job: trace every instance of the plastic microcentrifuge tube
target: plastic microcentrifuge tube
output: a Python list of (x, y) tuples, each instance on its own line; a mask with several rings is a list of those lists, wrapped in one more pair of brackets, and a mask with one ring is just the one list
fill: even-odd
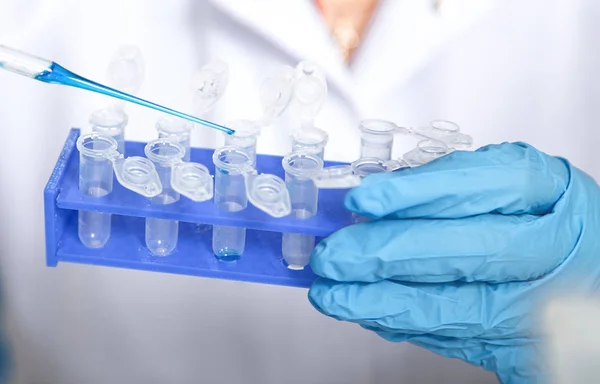
[[(87, 138), (80, 138), (76, 144), (80, 153), (79, 174), (79, 188), (80, 192), (86, 195), (96, 197), (102, 197), (107, 195), (112, 192), (113, 182), (113, 170), (112, 163), (103, 155), (108, 152), (117, 150), (117, 144), (115, 140), (107, 137)], [(111, 229), (111, 214), (102, 212), (79, 211), (78, 216), (78, 235), (80, 240), (86, 247), (93, 248), (100, 248), (104, 246), (110, 237)]]
[[(151, 198), (151, 203), (162, 205), (172, 204), (179, 200), (181, 194), (197, 202), (209, 200), (213, 195), (213, 181), (207, 168), (201, 164), (182, 162), (185, 154), (185, 148), (179, 143), (162, 138), (148, 143), (144, 149), (147, 158), (154, 163), (163, 187), (159, 195)], [(178, 236), (178, 221), (155, 218), (146, 218), (145, 233), (146, 246), (154, 256), (165, 256), (173, 252), (177, 244)]]
[(367, 119), (360, 122), (361, 138), (361, 143), (360, 158), (377, 158), (383, 160), (390, 160), (392, 155), (392, 151), (394, 136), (397, 126), (393, 123), (385, 120)]
[(172, 116), (165, 115), (158, 119), (156, 126), (159, 138), (163, 138), (181, 144), (185, 150), (183, 161), (190, 161), (190, 153), (191, 133), (193, 125), (192, 123), (186, 120)]
[(292, 133), (290, 137), (292, 144), (292, 152), (305, 152), (313, 154), (317, 156), (323, 160), (324, 156), (324, 151), (329, 139), (327, 132), (311, 125), (308, 126), (304, 125)]
[[(83, 194), (99, 198), (108, 195), (112, 190), (114, 173), (118, 180), (124, 187), (142, 195), (149, 197), (158, 195), (163, 189), (153, 164), (143, 157), (131, 157), (126, 159), (117, 150), (117, 142), (111, 137), (94, 133), (81, 136), (77, 142), (77, 148), (80, 153), (79, 174), (79, 189)], [(110, 237), (111, 221), (111, 215), (107, 213), (97, 212), (79, 211), (78, 234), (81, 242), (86, 246), (92, 248), (99, 248), (104, 246)]]
[[(323, 160), (316, 155), (304, 152), (294, 152), (283, 158), (282, 165), (285, 171), (285, 181), (290, 197), (291, 202), (292, 216), (297, 219), (307, 219), (313, 216), (317, 213), (318, 201), (318, 188), (311, 178), (323, 169)], [(302, 270), (309, 262), (310, 255), (315, 245), (315, 236), (295, 233), (284, 233), (282, 236), (282, 251), (283, 257), (289, 269), (298, 270)]]
[(229, 68), (226, 62), (218, 60), (214, 60), (202, 67), (194, 77), (192, 81), (194, 92), (194, 101), (196, 113), (201, 114), (205, 113), (211, 109), (214, 105), (224, 94), (228, 84), (229, 74)]
[(410, 167), (414, 167), (422, 165), (434, 160), (453, 151), (444, 142), (430, 139), (419, 141), (416, 148), (406, 153), (403, 158)]
[(227, 124), (235, 130), (235, 134), (232, 135), (224, 134), (225, 146), (233, 146), (238, 147), (247, 152), (251, 160), (252, 166), (256, 167), (256, 153), (257, 139), (261, 131), (261, 127), (258, 123), (248, 120), (237, 120)]
[[(215, 151), (213, 155), (213, 161), (215, 165), (215, 175), (214, 202), (218, 210), (229, 212), (238, 212), (244, 210), (249, 202), (257, 208), (274, 217), (283, 217), (291, 214), (291, 206), (290, 197), (285, 182), (275, 175), (265, 174), (258, 175), (252, 164), (251, 159), (247, 152), (236, 146), (226, 146)], [(245, 250), (246, 229), (241, 227), (213, 225), (213, 253), (221, 261), (234, 261), (239, 259)]]
[[(171, 184), (171, 165), (174, 160), (182, 160), (185, 154), (185, 149), (181, 144), (164, 139), (160, 139), (147, 144), (144, 151), (147, 158), (153, 162), (156, 168), (163, 186), (163, 189), (161, 194), (151, 199), (152, 204), (172, 204), (179, 200), (180, 194), (174, 190)], [(178, 221), (147, 217), (145, 223), (145, 242), (147, 247), (152, 254), (156, 256), (165, 256), (171, 253), (175, 250), (178, 239)]]
[[(229, 212), (237, 212), (246, 208), (248, 201), (244, 174), (253, 168), (251, 159), (247, 152), (237, 147), (225, 147), (215, 151), (213, 155), (213, 161), (215, 165), (215, 183), (214, 202), (218, 210)], [(214, 255), (219, 259), (225, 261), (234, 261), (240, 258), (245, 249), (246, 229), (241, 227), (213, 225), (212, 247)]]
[[(145, 68), (142, 53), (138, 47), (131, 45), (125, 45), (120, 47), (114, 54), (108, 66), (107, 72), (109, 85), (116, 89), (133, 95), (138, 92), (144, 80), (145, 74)], [(125, 130), (127, 125), (128, 117), (125, 113), (126, 102), (117, 98), (110, 107), (96, 112), (91, 116), (90, 120), (93, 130), (102, 134), (111, 136), (117, 140), (119, 153), (124, 153)]]
[(125, 141), (124, 134), (125, 128), (128, 122), (128, 116), (123, 110), (115, 107), (110, 107), (93, 112), (90, 116), (89, 122), (92, 127), (92, 131), (104, 136), (112, 137), (117, 143), (117, 151), (123, 155), (125, 152)]

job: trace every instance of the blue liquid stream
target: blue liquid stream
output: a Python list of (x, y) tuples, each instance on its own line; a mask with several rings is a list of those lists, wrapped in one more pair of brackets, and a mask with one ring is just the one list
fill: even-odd
[(47, 69), (36, 76), (35, 79), (46, 83), (66, 85), (99, 93), (140, 105), (182, 118), (204, 126), (219, 130), (228, 134), (232, 134), (236, 132), (229, 128), (165, 107), (139, 98), (89, 80), (78, 75), (70, 71), (56, 63), (53, 62)]

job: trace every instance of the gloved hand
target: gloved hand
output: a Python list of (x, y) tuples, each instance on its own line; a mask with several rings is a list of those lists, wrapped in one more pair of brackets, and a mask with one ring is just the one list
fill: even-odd
[(311, 268), (320, 277), (309, 290), (309, 300), (320, 312), (340, 320), (355, 322), (391, 341), (408, 341), (444, 356), (459, 358), (495, 372), (502, 383), (542, 383), (547, 372), (541, 354), (544, 348), (539, 319), (548, 300), (566, 292), (596, 292), (600, 290), (600, 188), (590, 177), (564, 160), (546, 155), (524, 143), (506, 144), (486, 146), (474, 152), (455, 152), (418, 168), (367, 177), (362, 185), (350, 191), (345, 202), (347, 209), (375, 220), (344, 228), (322, 241), (311, 255)]

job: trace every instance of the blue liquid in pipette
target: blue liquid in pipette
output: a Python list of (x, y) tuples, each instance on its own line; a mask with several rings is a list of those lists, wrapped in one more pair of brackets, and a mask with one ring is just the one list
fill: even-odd
[(201, 119), (195, 117), (139, 98), (117, 90), (92, 81), (82, 77), (53, 62), (49, 68), (35, 77), (35, 79), (43, 82), (71, 86), (99, 93), (113, 97), (147, 107), (191, 121), (202, 125), (222, 131), (228, 134), (233, 134), (235, 131), (229, 128)]

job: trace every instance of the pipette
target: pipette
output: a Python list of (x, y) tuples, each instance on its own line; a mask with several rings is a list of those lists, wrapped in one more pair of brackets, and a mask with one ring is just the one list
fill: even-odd
[(82, 77), (52, 61), (41, 58), (1, 45), (0, 46), (0, 68), (40, 81), (47, 83), (65, 85), (95, 92), (150, 108), (169, 114), (215, 129), (222, 131), (228, 134), (233, 134), (234, 130), (157, 104), (142, 99), (95, 82)]

